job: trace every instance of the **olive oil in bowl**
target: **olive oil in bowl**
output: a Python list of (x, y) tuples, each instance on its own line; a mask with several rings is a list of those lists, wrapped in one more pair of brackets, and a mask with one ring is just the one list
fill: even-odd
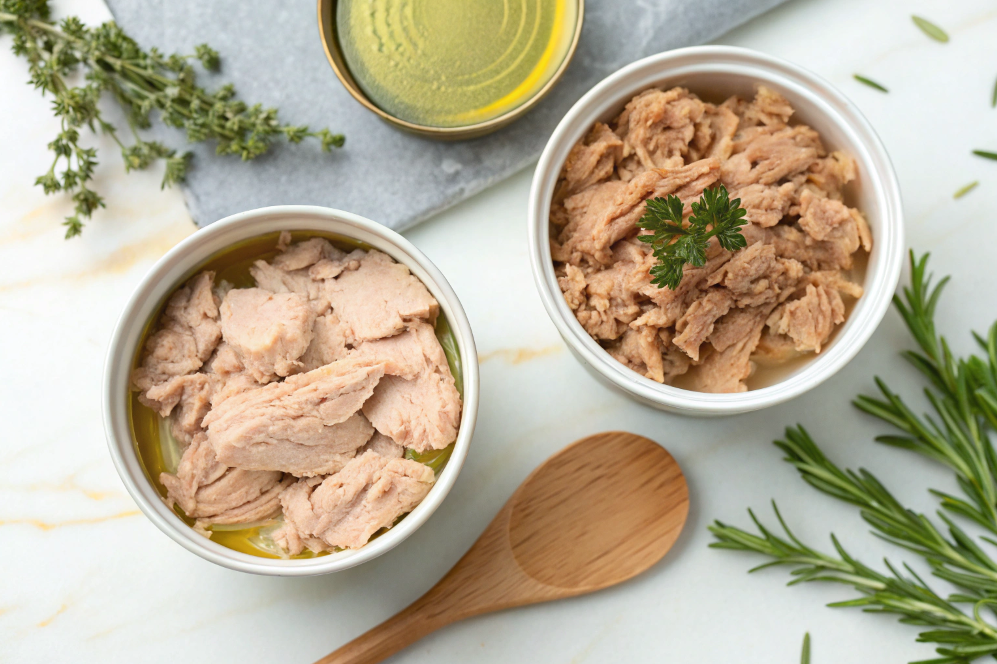
[[(181, 447), (170, 431), (169, 419), (162, 417), (139, 401), (134, 391), (127, 405), (133, 441), (145, 474), (163, 500), (168, 494), (159, 477), (163, 473), (175, 473), (182, 454)], [(215, 271), (215, 284), (226, 281), (237, 288), (248, 288), (257, 285), (248, 270), (257, 259), (270, 260), (275, 256), (278, 233), (274, 232), (244, 240), (211, 257), (189, 274), (187, 278), (206, 270)], [(275, 543), (270, 535), (282, 524), (279, 517), (249, 524), (213, 525), (208, 527), (211, 540), (236, 551), (266, 558), (280, 558), (289, 557)], [(442, 346), (459, 393), (464, 396), (461, 359), (455, 337), (442, 311), (436, 322), (436, 334)], [(454, 443), (441, 450), (430, 450), (422, 455), (406, 450), (406, 457), (427, 465), (439, 476), (453, 452)], [(347, 252), (355, 248), (370, 249), (367, 245), (339, 235), (311, 231), (292, 233), (292, 241), (297, 242), (313, 237), (323, 237)], [(165, 305), (165, 300), (146, 325), (132, 362), (132, 370), (139, 366), (146, 342), (157, 327)], [(173, 510), (188, 526), (193, 527), (195, 523), (178, 505)], [(307, 550), (293, 558), (311, 558), (317, 555)], [(372, 539), (387, 531), (382, 528)]]
[(361, 92), (375, 106), (389, 116), (418, 127), (443, 129), (475, 126), (505, 118), (543, 94), (563, 70), (576, 43), (583, 0), (339, 0), (333, 4), (335, 36), (345, 67)]

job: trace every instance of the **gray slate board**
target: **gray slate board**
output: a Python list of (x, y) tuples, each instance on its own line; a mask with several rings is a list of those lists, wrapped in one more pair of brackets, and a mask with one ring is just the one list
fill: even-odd
[[(234, 82), (242, 100), (278, 107), (283, 121), (345, 133), (346, 147), (331, 154), (322, 153), (315, 143), (294, 146), (280, 145), (267, 155), (245, 164), (234, 157), (216, 157), (212, 145), (196, 145), (194, 166), (184, 190), (194, 221), (202, 225), (243, 210), (276, 204), (312, 204), (334, 207), (360, 214), (400, 231), (518, 171), (538, 156), (558, 121), (575, 101), (606, 75), (642, 57), (669, 49), (706, 42), (778, 4), (784, 0), (589, 0), (578, 50), (563, 79), (540, 105), (514, 124), (488, 136), (464, 142), (444, 143), (412, 136), (392, 128), (352, 99), (336, 78), (325, 57), (317, 29), (316, 0), (106, 0), (119, 24), (145, 48), (155, 46), (166, 52), (193, 52), (193, 46), (206, 41), (221, 54), (223, 69), (217, 80)], [(173, 146), (184, 142), (176, 130), (157, 131)], [(212, 87), (215, 79), (205, 76), (201, 81)]]

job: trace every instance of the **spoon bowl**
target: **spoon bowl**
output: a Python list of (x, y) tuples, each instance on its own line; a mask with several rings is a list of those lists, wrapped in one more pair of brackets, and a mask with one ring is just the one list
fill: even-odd
[(625, 432), (607, 432), (584, 438), (556, 453), (530, 474), (474, 544), (444, 578), (408, 608), (322, 659), (315, 664), (374, 664), (447, 624), (485, 613), (588, 593), (621, 583), (650, 568), (666, 554), (678, 539), (688, 514), (688, 488), (679, 465), (666, 450), (647, 438)]

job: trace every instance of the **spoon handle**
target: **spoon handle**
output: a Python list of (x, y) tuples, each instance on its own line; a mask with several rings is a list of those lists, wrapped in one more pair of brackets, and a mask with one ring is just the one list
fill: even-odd
[(449, 622), (449, 620), (435, 620), (427, 609), (426, 601), (431, 592), (427, 594), (402, 611), (333, 652), (319, 660), (314, 664), (375, 664), (410, 645)]
[(508, 529), (511, 500), (498, 514), (471, 548), (435, 586), (404, 610), (323, 658), (314, 664), (375, 664), (440, 628), (457, 621), (485, 613), (574, 594), (540, 584), (525, 574), (516, 561), (509, 546)]

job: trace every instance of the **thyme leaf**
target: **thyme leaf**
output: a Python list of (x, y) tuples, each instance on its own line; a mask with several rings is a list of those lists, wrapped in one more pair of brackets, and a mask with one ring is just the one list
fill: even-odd
[[(144, 169), (157, 162), (166, 162), (162, 188), (182, 182), (189, 172), (192, 155), (143, 138), (141, 130), (151, 127), (153, 112), (166, 125), (185, 130), (188, 142), (214, 141), (218, 155), (237, 155), (247, 161), (266, 153), (277, 139), (283, 137), (293, 144), (313, 136), (324, 151), (344, 145), (343, 135), (281, 123), (275, 109), (236, 101), (234, 88), (229, 84), (211, 92), (197, 85), (192, 61), (198, 61), (205, 70), (216, 71), (220, 66), (219, 54), (204, 43), (195, 47), (194, 54), (165, 55), (154, 48), (144, 51), (112, 21), (90, 28), (73, 16), (54, 23), (48, 0), (0, 0), (0, 34), (9, 33), (13, 38), (12, 52), (28, 61), (31, 84), (43, 94), (53, 96), (52, 110), (61, 123), (60, 133), (47, 146), (54, 156), (49, 170), (34, 181), (46, 194), (67, 193), (75, 203), (74, 213), (65, 220), (66, 238), (79, 235), (86, 219), (105, 204), (103, 199), (87, 186), (98, 163), (95, 148), (83, 148), (79, 142), (83, 130), (109, 135), (118, 144), (127, 171)], [(125, 112), (131, 140), (123, 139), (115, 126), (105, 120), (97, 103), (106, 95), (114, 99)], [(67, 77), (78, 70), (85, 74), (84, 83), (75, 87), (66, 82)]]

